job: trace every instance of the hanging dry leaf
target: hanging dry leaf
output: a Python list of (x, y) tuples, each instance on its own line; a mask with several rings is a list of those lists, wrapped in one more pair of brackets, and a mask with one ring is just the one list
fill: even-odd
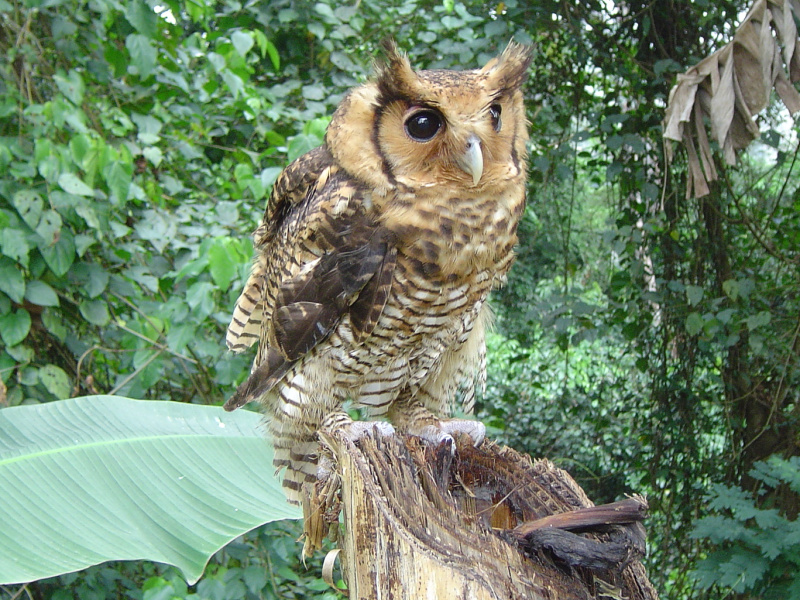
[[(718, 179), (705, 122), (711, 123), (711, 137), (718, 143), (727, 164), (733, 165), (736, 161), (736, 151), (742, 149), (759, 136), (759, 129), (755, 116), (768, 105), (771, 92), (775, 90), (792, 115), (800, 110), (800, 94), (792, 84), (800, 80), (800, 48), (794, 16), (800, 17), (800, 0), (756, 0), (731, 42), (678, 77), (678, 83), (672, 88), (663, 125), (665, 139), (684, 143), (689, 163), (686, 198), (703, 196), (709, 193), (708, 182)], [(668, 164), (672, 158), (672, 145), (667, 141), (666, 152)]]

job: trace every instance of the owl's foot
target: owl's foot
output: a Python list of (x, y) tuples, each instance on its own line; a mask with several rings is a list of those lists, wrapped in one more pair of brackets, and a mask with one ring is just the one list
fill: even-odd
[(335, 432), (341, 432), (346, 438), (352, 442), (356, 442), (361, 439), (369, 432), (377, 431), (380, 435), (388, 437), (395, 434), (395, 429), (390, 423), (383, 421), (353, 421), (345, 412), (338, 412), (327, 415), (321, 425), (320, 430), (329, 435)]
[(383, 421), (353, 421), (346, 430), (346, 434), (350, 440), (354, 442), (360, 440), (369, 432), (376, 432), (385, 437), (395, 435), (395, 429), (390, 423)]
[(441, 430), (452, 435), (458, 433), (469, 435), (473, 442), (474, 447), (480, 446), (484, 441), (486, 433), (486, 426), (481, 422), (476, 420), (460, 419), (451, 419), (447, 420), (443, 420), (440, 425)]
[[(324, 434), (330, 435), (336, 432), (340, 432), (350, 441), (354, 443), (364, 438), (368, 433), (375, 432), (382, 436), (387, 437), (395, 435), (395, 429), (390, 423), (382, 421), (354, 421), (344, 412), (330, 414), (323, 420), (320, 429)], [(333, 472), (334, 462), (331, 456), (326, 453), (322, 453), (318, 461), (317, 479), (321, 481), (327, 481)]]
[(485, 437), (486, 431), (484, 424), (479, 421), (462, 419), (440, 420), (438, 425), (428, 425), (421, 428), (418, 433), (419, 437), (432, 444), (437, 444), (450, 443), (455, 450), (454, 435), (459, 434), (467, 434), (472, 440), (473, 446), (477, 447), (482, 443)]

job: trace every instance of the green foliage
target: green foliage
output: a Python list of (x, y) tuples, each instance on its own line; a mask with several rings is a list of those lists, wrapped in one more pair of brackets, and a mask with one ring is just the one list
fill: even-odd
[[(707, 496), (709, 508), (714, 514), (697, 520), (691, 536), (709, 541), (713, 548), (699, 564), (693, 575), (702, 589), (717, 587), (769, 600), (800, 597), (800, 521), (795, 517), (790, 519), (777, 508), (762, 508), (755, 495), (738, 487), (715, 484)], [(783, 486), (800, 493), (800, 459), (793, 457), (788, 460), (773, 455), (766, 461), (756, 463), (751, 475), (763, 485), (758, 495), (766, 495), (768, 491)]]
[(304, 564), (299, 555), (297, 540), (302, 533), (302, 524), (298, 521), (277, 521), (262, 526), (238, 538), (212, 557), (202, 580), (189, 586), (179, 571), (173, 567), (144, 561), (130, 562), (112, 562), (82, 571), (40, 581), (27, 587), (26, 591), (36, 597), (58, 600), (73, 598), (100, 600), (114, 600), (120, 598), (132, 598), (137, 600), (180, 599), (194, 600), (243, 599), (262, 598), (266, 600), (302, 600), (312, 595), (321, 600), (336, 600), (343, 597), (330, 589), (318, 575), (322, 568), (322, 555), (313, 557)]
[(227, 414), (222, 408), (167, 402), (148, 402), (108, 396), (97, 396), (0, 410), (0, 484), (4, 490), (4, 509), (0, 514), (0, 584), (20, 583), (76, 570), (108, 560), (147, 559), (176, 565), (190, 582), (199, 579), (210, 556), (234, 538), (268, 521), (300, 517), (298, 508), (287, 505), (278, 478), (258, 468), (272, 463), (272, 449), (263, 436), (260, 415), (245, 410)]

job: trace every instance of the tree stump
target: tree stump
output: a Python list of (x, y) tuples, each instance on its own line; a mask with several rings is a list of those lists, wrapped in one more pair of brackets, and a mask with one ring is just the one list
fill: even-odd
[(384, 437), (374, 431), (355, 443), (340, 435), (322, 436), (324, 459), (335, 461), (336, 469), (326, 481), (318, 482), (315, 496), (306, 502), (306, 548), (318, 546), (330, 526), (338, 530), (340, 508), (343, 514), (344, 533), (340, 535), (343, 574), (350, 599), (369, 600), (384, 598), (395, 600), (443, 599), (498, 600), (515, 599), (568, 600), (576, 599), (658, 600), (639, 559), (644, 554), (644, 530), (641, 524), (647, 502), (637, 497), (596, 508), (569, 474), (545, 460), (534, 460), (488, 441), (475, 449), (466, 437), (458, 441), (458, 453), (446, 444), (434, 448), (413, 437), (394, 436)]

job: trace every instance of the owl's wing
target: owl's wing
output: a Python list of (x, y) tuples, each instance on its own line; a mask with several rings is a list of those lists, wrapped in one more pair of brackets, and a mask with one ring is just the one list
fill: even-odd
[[(321, 177), (326, 178), (333, 163), (333, 159), (326, 146), (320, 146), (295, 160), (280, 174), (273, 186), (261, 224), (254, 233), (254, 238), (256, 249), (264, 248), (273, 242), (280, 228), (295, 207), (304, 200), (319, 182)], [(259, 339), (262, 327), (263, 313), (263, 299), (267, 269), (266, 256), (263, 252), (259, 252), (248, 279), (241, 294), (237, 300), (226, 336), (227, 347), (235, 353), (240, 353), (250, 347)]]
[(306, 198), (285, 210), (257, 263), (263, 273), (255, 291), (262, 291), (262, 296), (253, 298), (261, 311), (262, 342), (253, 372), (224, 407), (232, 410), (264, 394), (279, 381), (292, 365), (329, 336), (345, 315), (349, 316), (354, 343), (359, 343), (372, 333), (390, 292), (396, 257), (393, 234), (375, 222), (364, 206), (363, 191), (335, 166), (329, 166), (307, 190)]

